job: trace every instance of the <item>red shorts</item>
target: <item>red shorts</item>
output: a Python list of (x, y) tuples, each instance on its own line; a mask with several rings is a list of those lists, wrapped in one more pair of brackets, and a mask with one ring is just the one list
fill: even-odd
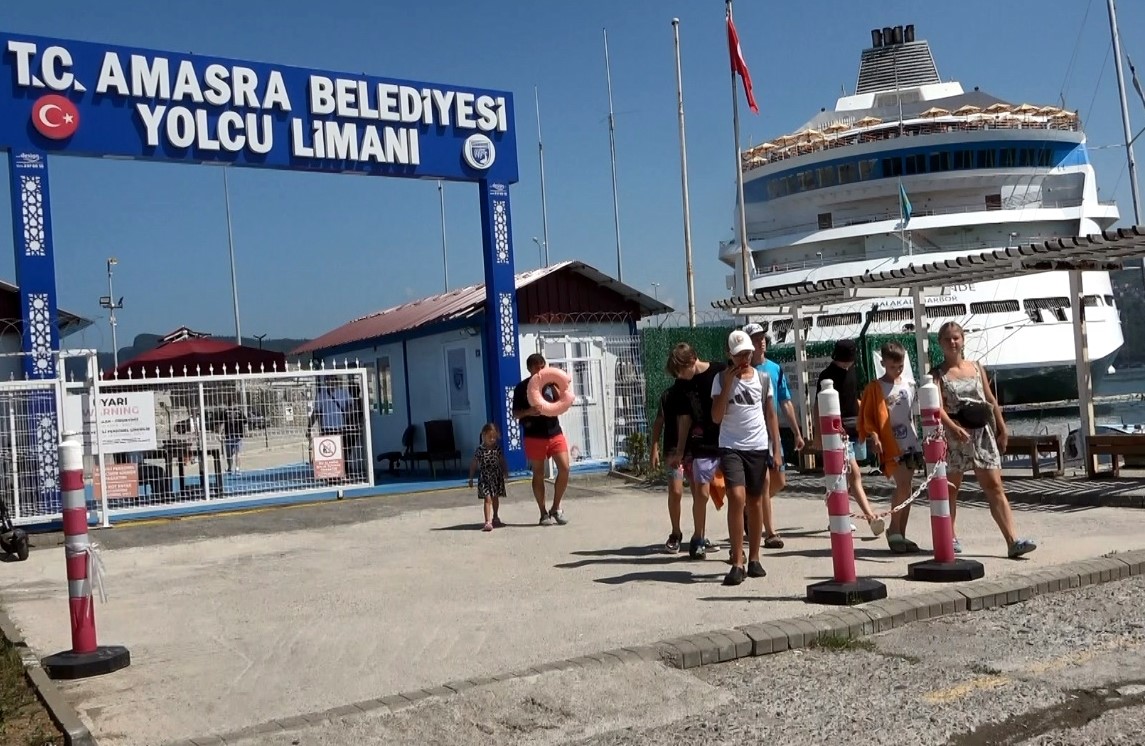
[(526, 459), (531, 462), (541, 461), (559, 454), (568, 452), (568, 445), (565, 437), (563, 433), (547, 438), (527, 437), (523, 438)]

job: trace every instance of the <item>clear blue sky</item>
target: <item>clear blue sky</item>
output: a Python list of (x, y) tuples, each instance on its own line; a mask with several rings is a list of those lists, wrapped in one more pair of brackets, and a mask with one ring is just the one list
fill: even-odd
[[(0, 22), (6, 31), (513, 91), (516, 98), (520, 180), (512, 189), (513, 227), (518, 270), (537, 267), (541, 222), (533, 86), (540, 90), (552, 260), (579, 259), (610, 273), (616, 272), (602, 30), (607, 27), (611, 59), (625, 281), (673, 305), (686, 311), (679, 159), (671, 18), (680, 17), (697, 295), (702, 311), (724, 294), (725, 267), (715, 259), (718, 242), (731, 236), (734, 184), (729, 71), (721, 0), (618, 0), (472, 2), (468, 0), (273, 2), (191, 2), (41, 0), (5, 3)], [(792, 131), (855, 84), (858, 58), (874, 27), (914, 23), (918, 38), (930, 41), (941, 76), (1018, 103), (1059, 104), (1080, 109), (1098, 171), (1102, 199), (1117, 198), (1125, 225), (1133, 220), (1123, 148), (1120, 120), (1105, 0), (962, 0), (955, 2), (804, 0), (797, 2), (739, 0), (734, 9), (761, 111), (752, 116), (741, 103), (744, 145)], [(442, 290), (437, 191), (434, 183), (235, 168), (230, 179), (243, 335), (314, 336), (362, 314)], [(165, 332), (182, 324), (223, 335), (234, 332), (221, 171), (214, 168), (59, 157), (51, 166), (59, 305), (99, 321), (78, 343), (110, 351), (110, 333), (97, 297), (106, 293), (105, 259), (116, 255), (115, 292), (127, 299), (118, 319), (121, 345), (140, 332)], [(450, 285), (482, 281), (477, 188), (453, 183), (446, 186)], [(1145, 3), (1122, 0), (1118, 9), (1123, 46), (1145, 76)], [(14, 279), (9, 211), (0, 209), (0, 277)], [(1130, 90), (1135, 131), (1145, 127), (1145, 110)], [(1136, 148), (1145, 162), (1145, 137)]]

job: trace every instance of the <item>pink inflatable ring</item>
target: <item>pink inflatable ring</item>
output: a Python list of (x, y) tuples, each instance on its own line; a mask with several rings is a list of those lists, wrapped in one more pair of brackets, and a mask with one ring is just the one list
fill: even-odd
[(575, 397), (572, 391), (571, 378), (564, 370), (551, 366), (547, 366), (532, 376), (527, 389), (528, 402), (539, 411), (542, 416), (556, 417), (566, 412), (574, 402)]

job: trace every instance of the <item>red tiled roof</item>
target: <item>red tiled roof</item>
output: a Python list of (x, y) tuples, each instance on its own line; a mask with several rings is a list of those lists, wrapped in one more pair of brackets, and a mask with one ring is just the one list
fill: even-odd
[[(386, 309), (354, 320), (301, 345), (290, 352), (291, 356), (319, 351), (374, 339), (421, 327), (452, 320), (473, 317), (480, 313), (485, 301), (485, 285), (481, 283)], [(515, 278), (515, 286), (518, 290), (551, 274), (567, 268), (602, 284), (608, 283), (612, 289), (637, 299), (652, 313), (663, 313), (672, 309), (578, 261), (567, 261), (544, 268), (518, 273)]]

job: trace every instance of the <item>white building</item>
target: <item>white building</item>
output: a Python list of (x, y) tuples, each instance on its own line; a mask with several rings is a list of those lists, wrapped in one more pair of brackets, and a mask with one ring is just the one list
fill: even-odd
[[(476, 446), (482, 426), (492, 419), (486, 388), (482, 327), (485, 317), (485, 288), (477, 284), (373, 313), (336, 328), (292, 351), (290, 355), (307, 354), (326, 362), (356, 361), (369, 369), (370, 417), (374, 455), (403, 450), (403, 433), (414, 427), (413, 451), (424, 450), (426, 421), (450, 420), (464, 467)], [(516, 275), (522, 378), (526, 356), (536, 351), (572, 374), (576, 403), (561, 418), (574, 462), (581, 464), (608, 462), (621, 452), (626, 434), (646, 428), (639, 342), (635, 325), (641, 318), (669, 312), (673, 309), (579, 261), (570, 261)]]

